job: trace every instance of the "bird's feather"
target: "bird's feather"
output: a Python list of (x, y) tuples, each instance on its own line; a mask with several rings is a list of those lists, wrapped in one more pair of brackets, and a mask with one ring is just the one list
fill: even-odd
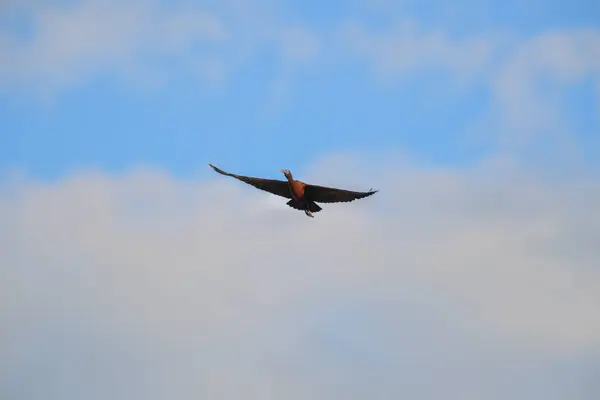
[(377, 190), (373, 191), (372, 189), (367, 192), (359, 192), (336, 188), (327, 187), (316, 185), (307, 185), (305, 189), (305, 195), (311, 200), (315, 202), (326, 203), (349, 202), (370, 196), (378, 192)]
[[(286, 203), (286, 204), (291, 207), (298, 210), (304, 210), (307, 208), (306, 204), (300, 201), (291, 200)], [(310, 202), (309, 204), (308, 202), (308, 210), (314, 213), (321, 211), (322, 209), (319, 205), (314, 202)]]
[(212, 164), (209, 164), (215, 171), (223, 175), (233, 177), (239, 180), (255, 187), (256, 188), (282, 197), (291, 199), (288, 182), (286, 181), (268, 179), (253, 177), (244, 176), (226, 172), (220, 169)]

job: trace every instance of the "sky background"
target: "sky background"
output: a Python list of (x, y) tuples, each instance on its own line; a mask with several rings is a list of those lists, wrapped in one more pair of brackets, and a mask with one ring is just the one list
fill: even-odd
[[(306, 399), (408, 398), (413, 399), (600, 399), (600, 85), (600, 5), (592, 1), (425, 1), (357, 0), (341, 2), (111, 0), (31, 1), (2, 0), (0, 8), (0, 244), (0, 399)], [(285, 201), (213, 172), (208, 162), (234, 173), (284, 179), (277, 171), (288, 167), (298, 179), (357, 190), (380, 189), (375, 196), (351, 204), (325, 204), (313, 220), (285, 205)]]

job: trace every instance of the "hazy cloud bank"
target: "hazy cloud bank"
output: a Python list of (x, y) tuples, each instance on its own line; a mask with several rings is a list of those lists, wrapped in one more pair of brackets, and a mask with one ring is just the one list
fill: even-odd
[(484, 164), (472, 169), (434, 169), (396, 161), (370, 163), (350, 157), (328, 158), (297, 174), (308, 180), (362, 189), (377, 188), (382, 191), (369, 200), (343, 205), (324, 205), (324, 211), (312, 220), (246, 185), (204, 172), (198, 180), (182, 181), (160, 171), (142, 168), (117, 177), (93, 172), (74, 174), (52, 184), (26, 180), (5, 183), (0, 196), (1, 281), (0, 395), (10, 399), (127, 398), (143, 396), (147, 398), (356, 398), (373, 397), (523, 399), (591, 399), (597, 397), (600, 341), (600, 261), (598, 257), (600, 186), (594, 181), (551, 182), (518, 169), (506, 169)]

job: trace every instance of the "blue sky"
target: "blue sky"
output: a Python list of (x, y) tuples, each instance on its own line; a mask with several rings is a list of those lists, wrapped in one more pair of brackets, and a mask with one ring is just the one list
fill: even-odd
[[(100, 0), (42, 1), (4, 1), (0, 12), (0, 236), (0, 308), (0, 399), (170, 399), (174, 398), (343, 399), (358, 398), (588, 400), (600, 398), (600, 259), (598, 253), (600, 212), (600, 6), (593, 1), (461, 1), (457, 3), (378, 0), (336, 2)], [(381, 189), (374, 197), (349, 204), (325, 204), (313, 220), (286, 206), (283, 200), (212, 172), (207, 163), (241, 174), (282, 178), (279, 169), (290, 168), (298, 179), (362, 190)]]
[[(271, 174), (283, 167), (299, 169), (319, 156), (340, 150), (376, 152), (396, 147), (432, 163), (468, 164), (497, 151), (494, 122), (473, 128), (473, 123), (497, 108), (492, 87), (494, 75), (514, 58), (520, 44), (539, 35), (597, 28), (598, 9), (590, 2), (546, 2), (522, 7), (518, 3), (468, 2), (456, 8), (435, 4), (354, 1), (324, 7), (314, 2), (297, 5), (274, 2), (247, 3), (254, 13), (268, 21), (260, 33), (252, 15), (239, 16), (242, 2), (235, 5), (165, 2), (165, 14), (154, 15), (162, 6), (150, 2), (139, 21), (141, 33), (127, 31), (130, 21), (115, 26), (133, 38), (120, 55), (118, 36), (108, 38), (91, 30), (80, 33), (83, 46), (73, 45), (68, 57), (64, 54), (79, 26), (65, 14), (66, 37), (48, 34), (48, 38), (23, 33), (20, 25), (34, 26), (51, 6), (7, 6), (2, 22), (3, 34), (13, 42), (4, 54), (20, 53), (13, 68), (5, 66), (0, 109), (3, 131), (0, 154), (1, 168), (20, 169), (39, 178), (57, 178), (81, 167), (95, 167), (110, 171), (122, 171), (136, 164), (160, 165), (178, 175), (189, 176), (210, 162), (253, 173)], [(600, 125), (597, 102), (597, 71), (591, 70), (559, 88), (558, 104), (564, 119), (575, 126), (570, 134), (585, 151), (585, 162), (595, 163)], [(162, 52), (144, 42), (161, 32), (145, 32), (153, 18), (166, 19), (187, 9), (211, 11), (230, 37), (220, 46), (192, 35), (180, 48), (167, 44)], [(407, 36), (414, 60), (392, 65), (392, 76), (383, 78), (369, 63), (377, 61), (378, 54), (352, 54), (352, 38), (336, 42), (331, 38), (347, 20), (359, 21), (366, 34), (380, 35), (380, 42), (394, 39), (393, 26), (416, 25)], [(451, 66), (454, 57), (478, 57), (464, 49), (468, 40), (482, 40), (489, 53), (478, 66), (464, 68), (466, 84), (453, 81), (454, 75), (464, 72)], [(215, 73), (225, 77), (203, 79), (195, 69), (204, 56), (216, 60)], [(309, 45), (291, 40), (277, 48), (277, 35), (296, 26), (302, 30), (298, 37)], [(29, 56), (56, 68), (33, 67), (22, 75), (18, 71)], [(100, 7), (107, 17), (118, 16), (135, 5)], [(93, 1), (80, 4), (83, 17), (93, 19)], [(438, 33), (444, 43), (437, 48), (427, 38)], [(151, 73), (144, 83), (131, 83), (133, 77)], [(309, 46), (305, 56), (285, 56), (304, 47)], [(447, 60), (436, 60), (434, 52), (448, 52)], [(185, 29), (172, 26), (170, 33), (186, 35)], [(582, 47), (580, 56), (593, 58), (593, 54)], [(543, 98), (544, 83), (533, 95)], [(395, 50), (395, 57), (402, 57), (401, 47)], [(44, 29), (53, 30), (51, 18)], [(104, 22), (98, 31), (110, 29)], [(70, 11), (57, 5), (55, 10)]]

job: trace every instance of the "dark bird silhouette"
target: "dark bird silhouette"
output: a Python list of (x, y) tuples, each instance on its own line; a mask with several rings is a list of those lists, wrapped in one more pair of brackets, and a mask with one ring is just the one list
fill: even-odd
[(290, 199), (286, 204), (295, 209), (304, 211), (307, 216), (314, 217), (313, 214), (323, 209), (315, 202), (326, 203), (349, 202), (370, 196), (379, 191), (378, 190), (365, 192), (359, 192), (341, 189), (308, 184), (298, 180), (293, 179), (292, 173), (286, 169), (280, 170), (287, 179), (286, 181), (244, 176), (226, 172), (211, 164), (209, 164), (215, 171), (223, 175), (230, 176), (255, 187), (261, 190), (269, 192), (275, 195)]

